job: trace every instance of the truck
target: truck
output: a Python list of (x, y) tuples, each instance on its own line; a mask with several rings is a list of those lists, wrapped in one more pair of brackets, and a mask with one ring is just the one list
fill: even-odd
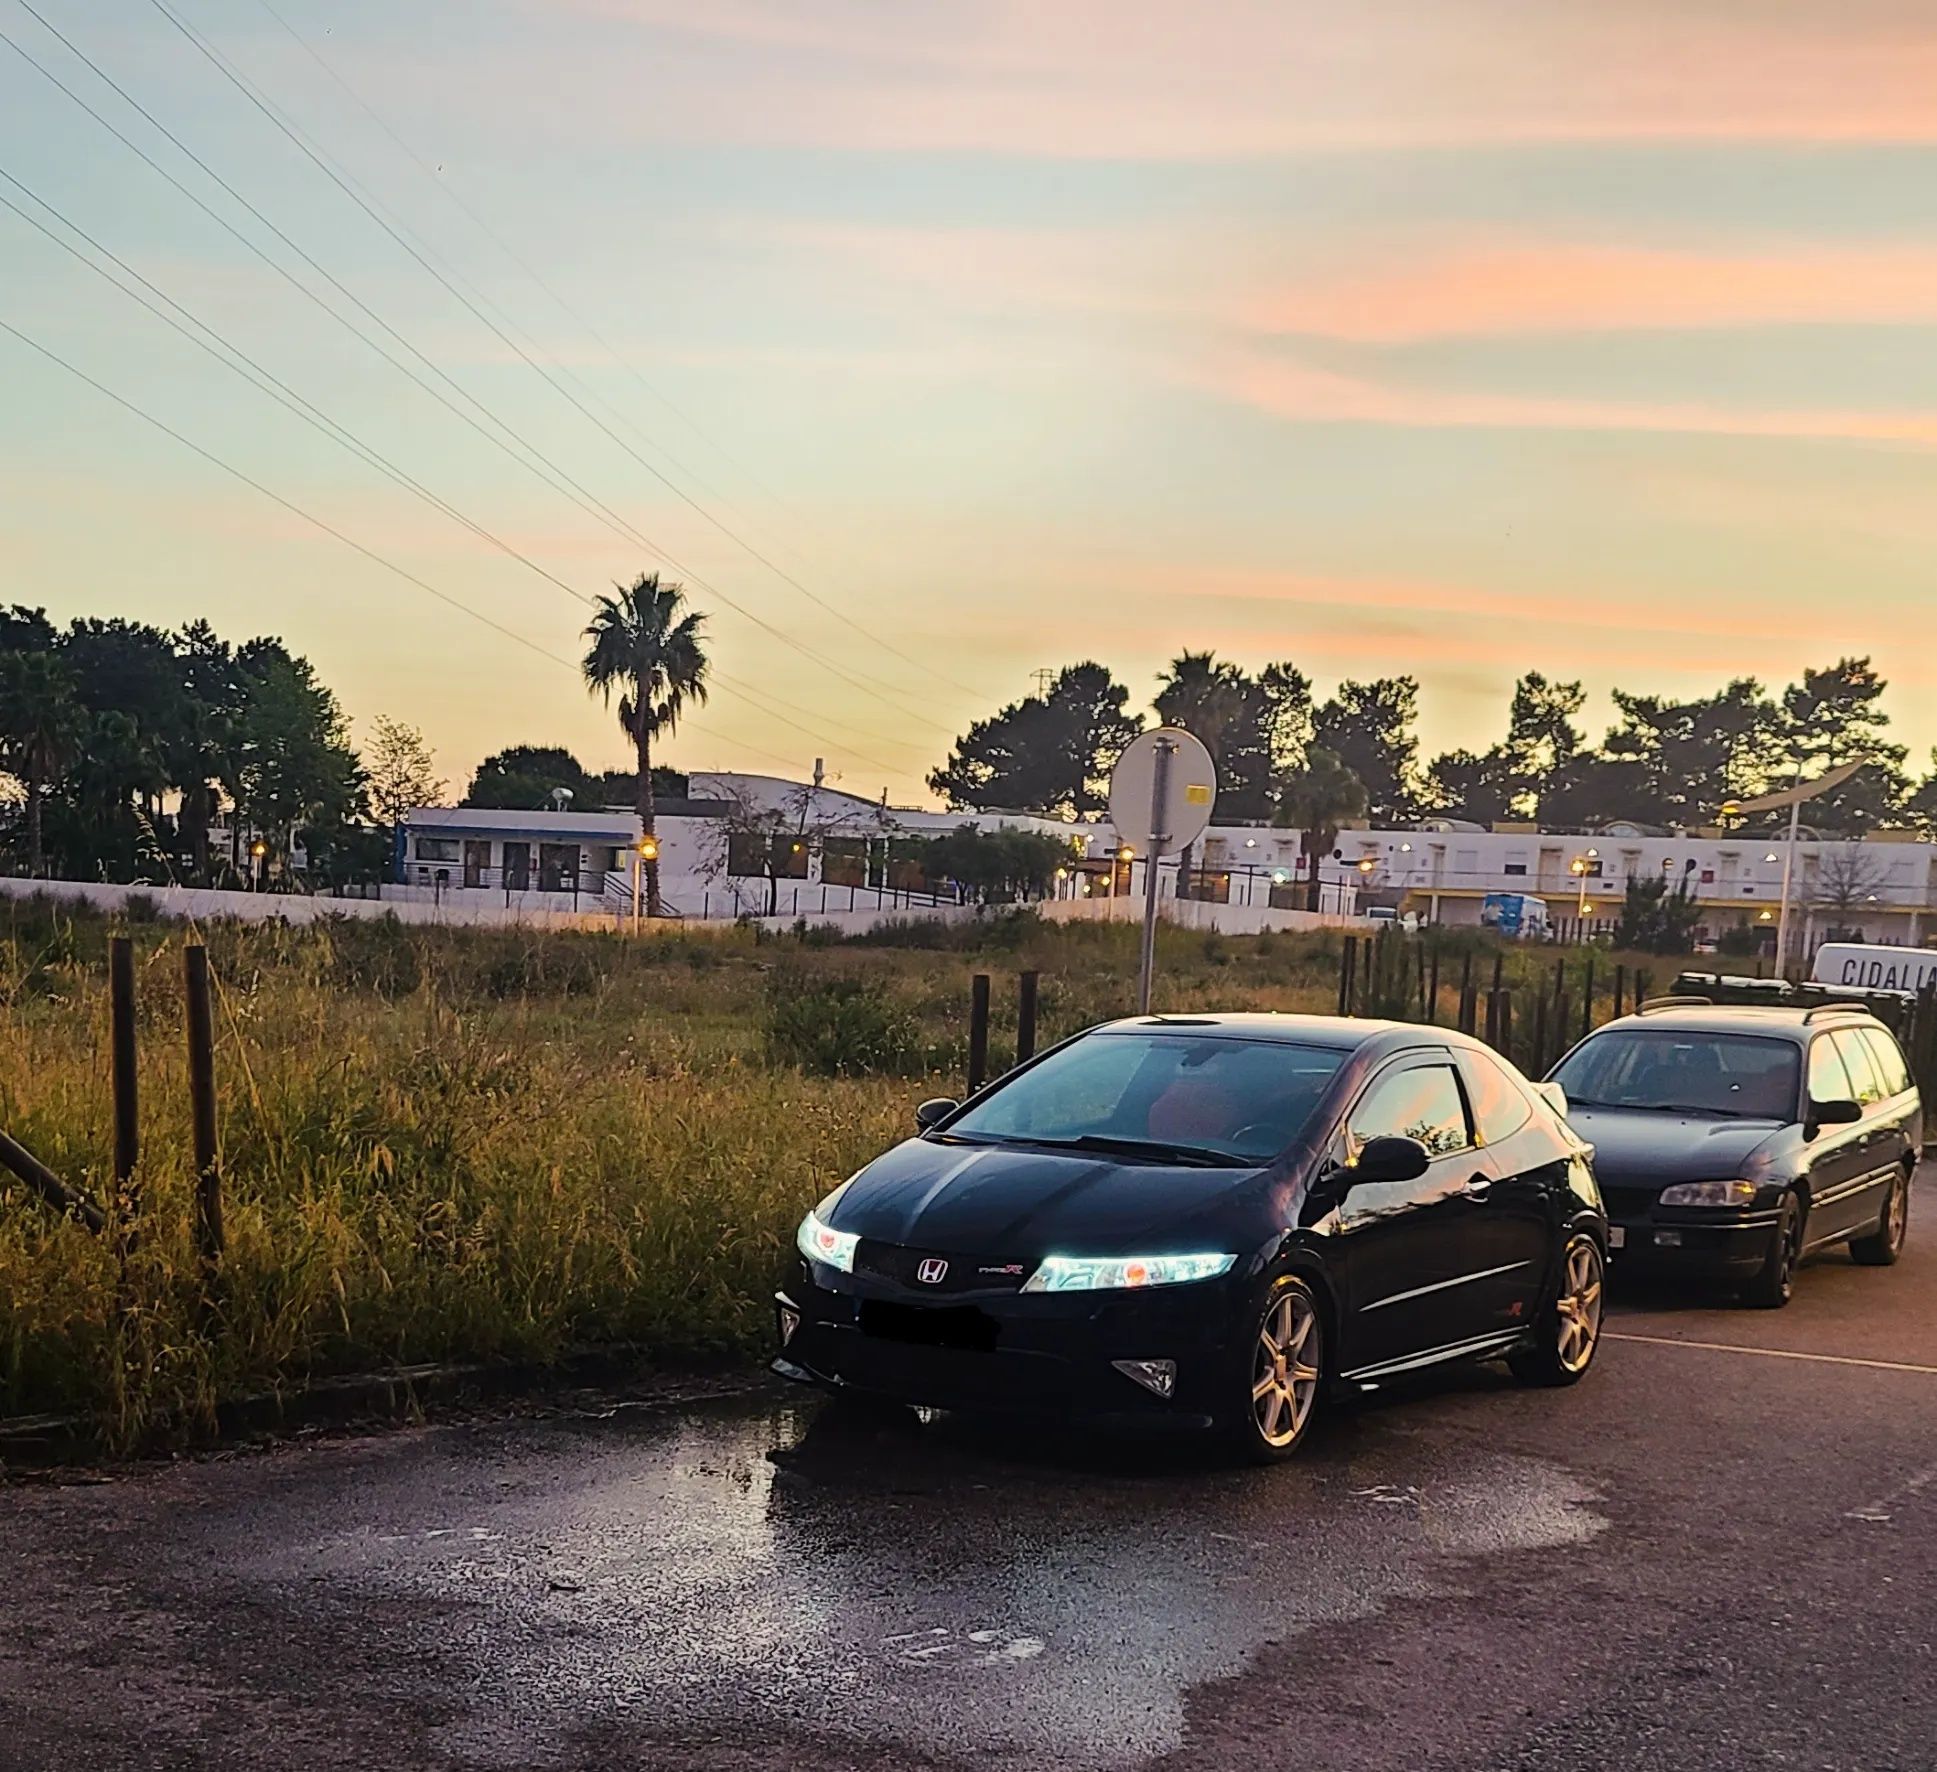
[(1876, 993), (1915, 995), (1930, 986), (1937, 986), (1937, 951), (1879, 944), (1829, 942), (1817, 949), (1811, 979), (1820, 984)]
[(1494, 929), (1509, 939), (1544, 939), (1550, 934), (1551, 924), (1546, 901), (1533, 895), (1510, 893), (1487, 893), (1482, 901), (1481, 925)]

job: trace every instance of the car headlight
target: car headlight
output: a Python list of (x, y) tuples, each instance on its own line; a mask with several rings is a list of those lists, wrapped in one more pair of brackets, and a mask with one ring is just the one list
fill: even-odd
[(1156, 1256), (1120, 1258), (1047, 1257), (1025, 1283), (1023, 1293), (1036, 1293), (1140, 1288), (1205, 1280), (1227, 1273), (1238, 1259), (1234, 1253), (1188, 1253)]
[(803, 1220), (797, 1233), (797, 1246), (802, 1254), (811, 1260), (822, 1262), (843, 1272), (851, 1272), (859, 1239), (857, 1234), (840, 1232), (822, 1222), (814, 1211), (810, 1211)]
[(1757, 1184), (1743, 1179), (1733, 1179), (1679, 1184), (1668, 1188), (1659, 1196), (1659, 1204), (1671, 1207), (1743, 1207), (1752, 1203), (1758, 1192)]

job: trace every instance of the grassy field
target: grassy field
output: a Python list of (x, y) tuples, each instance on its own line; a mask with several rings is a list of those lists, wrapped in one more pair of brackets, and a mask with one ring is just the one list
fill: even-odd
[[(228, 1254), (214, 1308), (204, 1311), (189, 1235), (191, 1187), (179, 926), (136, 922), (143, 1155), (133, 1253), (57, 1218), (0, 1174), (0, 1415), (75, 1409), (98, 1413), (121, 1444), (206, 1431), (218, 1401), (336, 1373), (449, 1357), (546, 1359), (575, 1344), (636, 1340), (667, 1360), (756, 1347), (800, 1212), (908, 1126), (915, 1101), (962, 1087), (970, 973), (995, 974), (995, 1068), (1014, 1051), (1014, 973), (1039, 969), (1043, 1043), (1126, 1010), (1135, 964), (1130, 927), (1043, 925), (1024, 915), (969, 928), (918, 927), (857, 944), (728, 932), (643, 938), (404, 927), (391, 922), (211, 928)], [(110, 1162), (105, 921), (33, 901), (0, 901), (0, 1124), (66, 1179), (105, 1200)], [(1333, 1009), (1338, 937), (1230, 938), (1164, 930), (1159, 1008)], [(1540, 958), (1514, 954), (1514, 974), (1530, 981)]]

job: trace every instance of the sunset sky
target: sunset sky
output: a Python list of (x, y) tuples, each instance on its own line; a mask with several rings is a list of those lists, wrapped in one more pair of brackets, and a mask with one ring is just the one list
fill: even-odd
[[(219, 366), (8, 210), (0, 208), (0, 320), (422, 583), (352, 551), (0, 331), (0, 601), (280, 635), (314, 660), (359, 727), (383, 713), (420, 723), (458, 787), (481, 754), (513, 742), (565, 742), (596, 766), (624, 760), (614, 722), (573, 680), (586, 595), (659, 565), (710, 612), (718, 688), (671, 748), (674, 762), (805, 773), (819, 754), (848, 788), (908, 801), (967, 721), (1031, 689), (1031, 671), (1094, 655), (1147, 699), (1162, 661), (1187, 646), (1339, 676), (1417, 674), (1426, 748), (1491, 742), (1521, 670), (1586, 678), (1597, 738), (1615, 685), (1677, 694), (1872, 652), (1918, 765), (1937, 742), (1937, 15), (1926, 0), (1394, 0), (1354, 7), (1295, 0), (934, 0), (126, 0), (0, 0), (0, 197), (60, 231), (29, 191), (371, 448), (551, 577), (508, 557)], [(172, 11), (440, 269), (448, 289), (379, 227), (169, 20)], [(24, 50), (318, 297), (314, 303), (137, 157), (18, 53)], [(328, 283), (134, 110), (135, 99), (328, 274)], [(451, 403), (446, 407), (322, 310), (334, 307)]]

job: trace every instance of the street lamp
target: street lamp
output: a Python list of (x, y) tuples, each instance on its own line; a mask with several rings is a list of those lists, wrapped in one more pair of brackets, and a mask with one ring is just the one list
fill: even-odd
[(253, 889), (259, 892), (264, 889), (266, 882), (266, 860), (268, 852), (267, 844), (260, 839), (251, 844), (250, 853), (255, 863), (254, 873), (255, 877)]
[(656, 836), (649, 834), (642, 837), (635, 848), (633, 867), (633, 924), (636, 931), (641, 921), (644, 882), (646, 865), (657, 862), (659, 854), (659, 847)]
[[(1801, 805), (1843, 784), (1869, 762), (1867, 756), (1830, 770), (1813, 781), (1753, 800), (1725, 802), (1720, 811), (1729, 817), (1787, 808), (1789, 815), (1787, 839), (1784, 854), (1776, 953), (1776, 976), (1784, 976), (1788, 958), (1792, 892), (1795, 870)], [(1775, 859), (1773, 851), (1767, 859)]]
[(1577, 918), (1585, 922), (1588, 909), (1588, 881), (1599, 858), (1597, 849), (1590, 847), (1584, 854), (1576, 857), (1570, 864), (1570, 871), (1576, 876), (1578, 884)]

